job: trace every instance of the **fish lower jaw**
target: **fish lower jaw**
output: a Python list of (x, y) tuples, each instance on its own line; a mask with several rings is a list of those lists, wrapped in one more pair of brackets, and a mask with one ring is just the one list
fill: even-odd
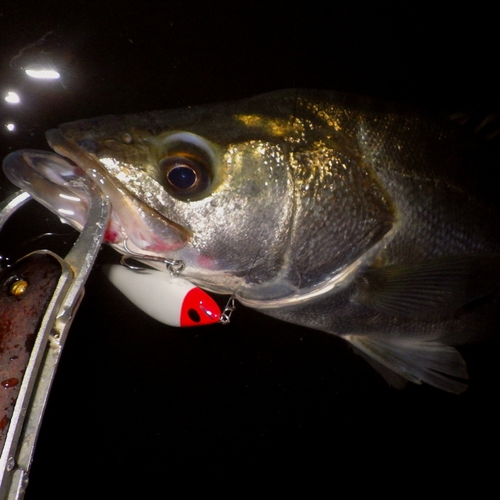
[(107, 196), (111, 203), (111, 214), (107, 230), (105, 236), (105, 242), (116, 245), (121, 245), (123, 249), (121, 253), (131, 253), (126, 251), (128, 247), (133, 247), (140, 252), (150, 252), (162, 254), (165, 252), (171, 252), (184, 247), (188, 240), (180, 238), (175, 230), (170, 230), (168, 222), (161, 220), (157, 217), (144, 215), (140, 210), (136, 210), (134, 203), (125, 203), (121, 199), (118, 207), (114, 205), (112, 197)]

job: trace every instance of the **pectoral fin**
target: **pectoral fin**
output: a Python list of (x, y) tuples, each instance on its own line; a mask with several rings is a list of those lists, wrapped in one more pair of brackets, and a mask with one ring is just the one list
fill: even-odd
[(442, 257), (419, 263), (410, 263), (391, 265), (367, 270), (359, 279), (359, 289), (354, 299), (365, 306), (387, 315), (418, 319), (438, 319), (452, 315), (461, 307), (475, 300), (486, 296), (500, 288), (500, 254), (467, 255)]
[(376, 363), (371, 363), (374, 368), (378, 369), (387, 381), (393, 386), (400, 387), (400, 382), (397, 376), (392, 380), (385, 371), (378, 368), (377, 362), (409, 381), (419, 384), (423, 382), (448, 392), (460, 394), (467, 388), (468, 375), (466, 365), (460, 353), (455, 348), (433, 341), (427, 341), (419, 339), (383, 339), (364, 336), (349, 335), (344, 337), (363, 354), (373, 359)]

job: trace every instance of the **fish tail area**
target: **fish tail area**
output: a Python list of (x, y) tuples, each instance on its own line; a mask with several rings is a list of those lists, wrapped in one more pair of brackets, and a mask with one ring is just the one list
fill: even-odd
[(456, 348), (433, 341), (406, 339), (382, 339), (365, 336), (348, 335), (343, 337), (350, 342), (355, 348), (384, 378), (392, 386), (398, 388), (404, 387), (406, 380), (418, 384), (425, 383), (448, 392), (459, 394), (465, 391), (468, 386), (468, 374), (465, 361)]

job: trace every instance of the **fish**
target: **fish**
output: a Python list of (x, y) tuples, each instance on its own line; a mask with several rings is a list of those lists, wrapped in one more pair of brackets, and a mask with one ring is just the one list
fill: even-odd
[(119, 116), (106, 116), (67, 123), (45, 133), (53, 152), (30, 150), (15, 151), (4, 158), (3, 169), (9, 179), (78, 230), (84, 226), (89, 202), (85, 187), (92, 181), (106, 194), (112, 208), (105, 241), (120, 253), (176, 259), (184, 263), (183, 277), (206, 291), (234, 296), (240, 303), (278, 319), (342, 337), (395, 387), (422, 382), (452, 393), (462, 393), (468, 386), (467, 366), (458, 348), (467, 343), (494, 338), (499, 321), (500, 245), (497, 209), (482, 189), (477, 171), (477, 140), (462, 127), (442, 116), (367, 97), (322, 90), (285, 89), (238, 101)]

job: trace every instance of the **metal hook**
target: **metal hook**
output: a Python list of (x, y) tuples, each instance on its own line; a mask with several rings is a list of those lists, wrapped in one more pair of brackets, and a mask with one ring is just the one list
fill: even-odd
[(143, 268), (136, 266), (131, 265), (127, 260), (132, 258), (136, 260), (148, 260), (156, 262), (161, 262), (165, 264), (166, 268), (170, 273), (171, 275), (175, 276), (181, 273), (185, 269), (185, 265), (182, 260), (170, 259), (162, 257), (144, 254), (140, 254), (133, 252), (128, 248), (127, 244), (128, 238), (125, 238), (123, 242), (123, 246), (127, 253), (121, 257), (120, 263), (129, 269), (134, 270), (141, 271)]
[(120, 259), (120, 264), (126, 267), (131, 270), (137, 271), (141, 271), (146, 269), (138, 266), (135, 266), (129, 263), (128, 260), (134, 258), (130, 255), (122, 255)]

